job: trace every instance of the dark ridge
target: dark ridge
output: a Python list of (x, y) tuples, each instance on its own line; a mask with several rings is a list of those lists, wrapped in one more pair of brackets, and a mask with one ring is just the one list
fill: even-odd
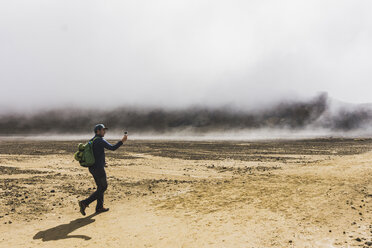
[(329, 103), (328, 96), (324, 93), (307, 102), (284, 102), (263, 110), (251, 111), (237, 110), (230, 107), (220, 108), (214, 108), (196, 107), (178, 110), (129, 108), (123, 107), (111, 110), (103, 111), (72, 109), (58, 109), (36, 113), (31, 115), (13, 114), (2, 115), (0, 119), (0, 134), (4, 135), (21, 134), (66, 133), (80, 133), (90, 131), (96, 123), (104, 123), (114, 130), (119, 130), (125, 128), (132, 131), (145, 131), (161, 133), (175, 131), (190, 128), (195, 132), (202, 132), (237, 129), (276, 128), (302, 129), (309, 126), (339, 131), (346, 131), (360, 129), (372, 122), (372, 110), (367, 108), (340, 109), (335, 113), (329, 110)]

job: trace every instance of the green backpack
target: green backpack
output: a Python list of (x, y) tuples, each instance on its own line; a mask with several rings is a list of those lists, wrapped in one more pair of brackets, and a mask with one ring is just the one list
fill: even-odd
[(89, 167), (95, 164), (95, 160), (93, 152), (93, 143), (96, 138), (99, 138), (97, 137), (96, 137), (92, 140), (91, 140), (85, 144), (80, 143), (78, 146), (78, 150), (74, 155), (75, 160), (77, 160), (80, 164), (81, 166), (85, 167)]

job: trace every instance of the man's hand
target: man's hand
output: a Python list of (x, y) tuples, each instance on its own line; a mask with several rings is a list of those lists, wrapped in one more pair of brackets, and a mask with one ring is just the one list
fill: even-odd
[(127, 139), (127, 135), (124, 135), (121, 141), (124, 143)]

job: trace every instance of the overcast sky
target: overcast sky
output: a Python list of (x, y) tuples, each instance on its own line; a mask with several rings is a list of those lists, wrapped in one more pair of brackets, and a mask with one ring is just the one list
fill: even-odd
[(23, 109), (62, 106), (92, 106), (157, 105), (177, 107), (197, 104), (218, 105), (232, 103), (241, 106), (257, 107), (274, 100), (295, 97), (309, 97), (326, 90), (331, 97), (348, 102), (372, 102), (372, 1), (368, 0), (321, 0), (317, 1), (283, 0), (241, 0), (212, 1), (196, 0), (137, 0), (133, 1), (117, 0), (98, 1), (90, 0), (2, 0), (0, 4), (0, 77), (1, 91), (0, 106), (4, 109)]

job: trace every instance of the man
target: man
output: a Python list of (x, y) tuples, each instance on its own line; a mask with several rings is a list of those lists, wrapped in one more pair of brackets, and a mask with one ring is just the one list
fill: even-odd
[(80, 211), (82, 215), (86, 216), (85, 210), (89, 205), (91, 203), (96, 200), (97, 202), (96, 209), (96, 213), (100, 213), (105, 212), (109, 210), (109, 208), (104, 208), (103, 204), (104, 198), (104, 193), (107, 188), (107, 181), (105, 169), (105, 154), (104, 149), (115, 150), (119, 148), (127, 139), (127, 135), (123, 136), (122, 140), (113, 145), (109, 143), (103, 138), (106, 132), (107, 128), (102, 124), (97, 124), (94, 129), (95, 135), (91, 140), (93, 141), (93, 152), (95, 159), (95, 164), (89, 167), (89, 170), (93, 177), (97, 186), (97, 190), (86, 199), (79, 202)]

